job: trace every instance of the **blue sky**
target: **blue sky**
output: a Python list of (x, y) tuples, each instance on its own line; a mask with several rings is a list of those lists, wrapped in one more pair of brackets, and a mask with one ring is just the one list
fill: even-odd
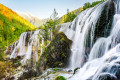
[(57, 11), (59, 15), (59, 17), (65, 14), (66, 14), (68, 8), (70, 11), (71, 11), (76, 9), (82, 6), (84, 6), (82, 5), (86, 2), (91, 2), (96, 1), (98, 0), (0, 0), (0, 4), (1, 3), (6, 6), (15, 11), (26, 12), (26, 13), (30, 13), (37, 17), (41, 19), (45, 18), (49, 18), (52, 13), (54, 9), (54, 7)]

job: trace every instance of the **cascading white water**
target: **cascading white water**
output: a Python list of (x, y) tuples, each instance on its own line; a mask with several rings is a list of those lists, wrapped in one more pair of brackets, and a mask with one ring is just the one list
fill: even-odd
[(105, 47), (106, 43), (106, 38), (101, 38), (99, 39), (98, 39), (96, 43), (94, 45), (91, 51), (89, 56), (89, 60), (87, 61), (94, 60), (92, 59), (98, 58), (104, 55), (105, 49), (106, 45)]
[(37, 30), (33, 32), (25, 32), (22, 34), (21, 35), (17, 45), (15, 47), (10, 57), (12, 60), (12, 58), (16, 58), (18, 56), (24, 57), (23, 58), (22, 62), (27, 62), (25, 61), (32, 58), (30, 57), (34, 57), (34, 60), (37, 61), (38, 59), (38, 48), (41, 48), (41, 55), (42, 53), (42, 47), (44, 42), (43, 38), (41, 34), (42, 31), (41, 30)]
[[(118, 80), (119, 76), (120, 76), (118, 72), (120, 67), (120, 35), (119, 37), (120, 33), (120, 0), (111, 0), (114, 1), (115, 6), (116, 10), (113, 21), (112, 30), (110, 34), (111, 35), (106, 38), (99, 38), (96, 42), (91, 49), (90, 54), (89, 53), (88, 59), (86, 63), (84, 63), (85, 50), (85, 41), (88, 34), (87, 34), (89, 30), (92, 26), (94, 26), (92, 32), (94, 32), (94, 28), (97, 20), (101, 13), (103, 9), (102, 9), (106, 4), (108, 1), (105, 2), (93, 8), (87, 10), (83, 12), (78, 16), (79, 18), (77, 22), (75, 21), (77, 23), (76, 27), (75, 36), (73, 41), (72, 50), (72, 55), (71, 60), (72, 58), (71, 66), (72, 68), (81, 67), (76, 74), (71, 78), (68, 80), (103, 80), (103, 76), (106, 75), (108, 77), (109, 74), (113, 79), (111, 80)], [(84, 62), (83, 68), (82, 65)], [(94, 36), (95, 35), (91, 36), (94, 37)], [(92, 41), (91, 43), (93, 43)], [(81, 62), (83, 61), (83, 63)], [(106, 80), (108, 80), (107, 78)], [(81, 23), (78, 23), (79, 22)]]
[(61, 27), (59, 31), (62, 32), (64, 32), (65, 36), (66, 34), (68, 38), (69, 39), (73, 41), (73, 39), (75, 31), (70, 28), (71, 24), (71, 22), (67, 23), (65, 23), (60, 25)]
[(89, 33), (90, 29), (92, 29), (91, 32), (92, 33), (91, 36), (91, 46), (92, 46), (94, 34), (94, 29), (98, 19), (99, 18), (102, 11), (103, 11), (103, 7), (105, 6), (106, 2), (105, 2), (101, 4), (100, 4), (95, 7), (88, 9), (85, 11), (84, 11), (78, 15), (80, 16), (76, 17), (78, 18), (74, 20), (71, 26), (71, 27), (75, 27), (76, 25), (74, 40), (73, 39), (73, 44), (71, 50), (72, 51), (71, 62), (70, 67), (73, 68), (80, 67), (84, 64), (86, 56), (85, 54), (85, 50), (86, 40), (88, 36), (87, 35), (91, 33)]

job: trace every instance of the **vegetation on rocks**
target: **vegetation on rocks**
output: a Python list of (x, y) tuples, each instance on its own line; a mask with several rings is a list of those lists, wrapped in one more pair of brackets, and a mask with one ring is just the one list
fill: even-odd
[(66, 80), (66, 78), (62, 76), (58, 76), (55, 80)]
[(28, 78), (35, 77), (37, 75), (36, 71), (32, 70), (27, 71), (29, 72), (23, 72), (23, 74), (17, 79), (19, 80), (30, 79)]
[(93, 7), (102, 2), (107, 1), (105, 0), (99, 0), (101, 1), (97, 1), (90, 3), (88, 2), (84, 4), (83, 9), (84, 10), (88, 9), (89, 8)]
[(87, 9), (93, 7), (102, 2), (107, 1), (105, 0), (101, 0), (99, 1), (95, 1), (91, 3), (88, 2), (83, 5), (84, 6), (77, 9), (70, 12), (69, 13), (69, 9), (67, 9), (67, 14), (63, 15), (59, 20), (59, 22), (60, 24), (68, 22), (72, 22), (76, 17), (78, 14)]
[(59, 27), (57, 25), (59, 24), (58, 19), (58, 14), (56, 10), (55, 8), (51, 16), (50, 15), (50, 19), (44, 24), (43, 25), (43, 26), (38, 27), (43, 30), (42, 37), (43, 35), (44, 41), (51, 40), (53, 39), (51, 38), (55, 35), (56, 29)]
[(75, 74), (78, 69), (81, 69), (78, 67), (74, 69), (74, 73), (72, 74)]
[(13, 80), (11, 79), (15, 77), (12, 77), (12, 74), (14, 74), (14, 72), (12, 72), (22, 64), (18, 61), (20, 60), (15, 59), (17, 60), (12, 60), (6, 59), (6, 61), (0, 61), (0, 80), (2, 79), (9, 80)]
[(43, 53), (39, 60), (37, 64), (37, 69), (38, 69), (40, 74), (45, 70), (49, 68), (53, 68), (57, 67), (61, 68), (62, 67), (66, 67), (67, 66), (67, 62), (69, 58), (70, 54), (70, 50), (71, 42), (65, 35), (64, 33), (60, 33), (55, 36), (55, 37), (48, 46)]
[(75, 18), (77, 15), (73, 12), (69, 12), (69, 9), (67, 9), (67, 13), (64, 17), (63, 15), (62, 21), (63, 23), (72, 22)]

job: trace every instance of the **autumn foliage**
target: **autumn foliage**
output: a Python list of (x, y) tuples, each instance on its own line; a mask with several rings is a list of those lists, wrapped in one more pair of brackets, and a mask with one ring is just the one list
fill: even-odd
[(8, 46), (19, 38), (20, 35), (24, 32), (34, 30), (36, 29), (33, 25), (23, 18), (21, 17), (16, 13), (10, 9), (5, 6), (1, 4), (0, 5), (0, 56), (6, 48)]

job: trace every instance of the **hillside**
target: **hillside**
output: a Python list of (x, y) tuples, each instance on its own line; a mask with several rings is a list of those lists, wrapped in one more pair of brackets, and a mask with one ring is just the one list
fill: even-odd
[(46, 23), (47, 19), (40, 19), (29, 13), (25, 13), (17, 11), (16, 12), (16, 13), (28, 21), (36, 27), (38, 27)]
[[(22, 33), (26, 31), (34, 30), (35, 28), (35, 26), (34, 26), (26, 20), (25, 19), (21, 17), (10, 9), (5, 6), (1, 4), (0, 5), (0, 53), (2, 53), (3, 53), (4, 49), (9, 45), (18, 39), (21, 34)], [(1, 55), (3, 54), (0, 54)]]
[[(61, 23), (66, 23), (66, 20), (67, 18), (71, 18), (72, 19), (67, 21), (68, 22), (72, 22), (77, 15), (81, 12), (89, 8), (93, 7), (102, 2), (107, 1), (105, 0), (97, 0), (99, 1), (95, 1), (91, 3), (90, 2), (86, 2), (83, 6), (68, 13), (62, 16), (59, 20), (60, 23), (63, 24)], [(72, 15), (67, 15), (70, 14)]]
[(76, 14), (77, 16), (82, 10), (83, 12), (83, 8), (81, 7), (77, 9), (70, 12), (72, 13), (72, 12)]
[[(82, 10), (83, 12), (83, 8), (81, 7), (77, 9), (70, 12), (72, 14), (78, 15)], [(59, 21), (61, 24), (64, 23), (67, 17), (67, 14), (63, 15), (59, 20)]]

